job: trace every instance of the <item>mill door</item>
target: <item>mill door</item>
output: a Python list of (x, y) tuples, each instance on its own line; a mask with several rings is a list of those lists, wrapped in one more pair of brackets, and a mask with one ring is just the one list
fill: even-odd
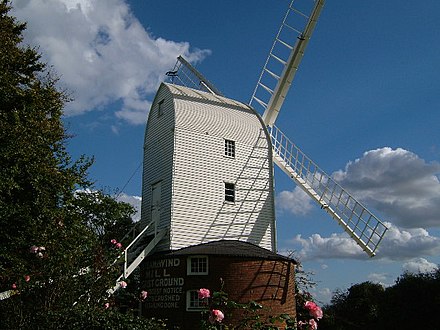
[(157, 231), (157, 228), (160, 221), (161, 203), (161, 182), (158, 182), (152, 185), (151, 213), (151, 218), (153, 222), (154, 220), (155, 231)]

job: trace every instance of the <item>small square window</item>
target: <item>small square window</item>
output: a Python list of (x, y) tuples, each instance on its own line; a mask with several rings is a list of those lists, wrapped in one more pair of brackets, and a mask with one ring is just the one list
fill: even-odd
[(230, 157), (235, 158), (235, 141), (229, 140), (225, 140), (225, 156), (226, 156)]
[(235, 202), (235, 184), (231, 183), (226, 183), (225, 181), (225, 201), (231, 202)]
[(208, 273), (208, 257), (206, 256), (192, 256), (188, 258), (187, 263), (187, 274), (190, 275), (207, 275)]
[(163, 106), (164, 100), (165, 99), (161, 100), (162, 101), (158, 102), (157, 117), (159, 117), (163, 115), (164, 105)]
[(199, 299), (198, 292), (197, 290), (190, 290), (186, 292), (186, 301), (187, 311), (198, 311), (202, 310), (206, 308), (208, 302), (206, 298), (204, 299)]

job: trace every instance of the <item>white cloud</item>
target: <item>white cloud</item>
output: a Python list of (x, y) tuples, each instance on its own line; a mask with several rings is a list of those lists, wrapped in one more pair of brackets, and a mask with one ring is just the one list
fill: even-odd
[(120, 110), (116, 111), (115, 114), (117, 118), (123, 119), (128, 122), (135, 124), (141, 124), (145, 123), (147, 118), (146, 114), (145, 109), (150, 109), (151, 105), (151, 102), (144, 100), (139, 100), (129, 99), (124, 102), (124, 107)]
[(403, 267), (402, 267), (405, 272), (416, 273), (425, 273), (434, 271), (438, 269), (438, 265), (434, 263), (432, 263), (427, 260), (423, 258), (415, 258), (403, 264)]
[(311, 199), (300, 187), (296, 186), (293, 191), (283, 191), (278, 194), (276, 201), (278, 209), (287, 211), (293, 214), (298, 215), (304, 215), (311, 211), (313, 207)]
[(178, 55), (182, 55), (191, 62), (198, 62), (211, 52), (205, 50), (191, 49), (188, 42), (176, 42), (154, 37), (148, 33), (131, 11), (125, 0), (47, 0), (41, 1), (15, 0), (11, 3), (15, 7), (13, 14), (20, 20), (28, 22), (28, 28), (25, 34), (25, 42), (34, 45), (39, 45), (45, 59), (61, 77), (61, 81), (73, 95), (75, 100), (66, 106), (66, 115), (76, 115), (102, 108), (117, 101), (120, 106), (115, 113), (116, 117), (133, 124), (141, 124), (145, 122), (152, 95), (164, 77), (164, 73), (173, 66)]
[[(333, 173), (332, 177), (357, 198), (369, 207), (379, 210), (393, 222), (386, 223), (389, 229), (378, 248), (376, 258), (382, 258), (392, 260), (407, 260), (423, 256), (435, 256), (440, 254), (440, 238), (430, 234), (426, 228), (440, 226), (440, 163), (436, 162), (428, 163), (413, 153), (400, 148), (394, 150), (387, 147), (365, 152), (361, 158), (347, 164), (345, 169)], [(348, 258), (365, 259), (366, 255), (358, 245), (346, 234), (342, 233), (324, 237), (319, 234), (314, 234), (307, 238), (298, 235), (291, 241), (295, 246), (298, 256), (303, 260), (334, 258)], [(278, 206), (295, 214), (303, 215), (310, 211), (310, 199), (305, 193), (301, 194), (297, 186), (293, 192), (284, 191), (278, 195)]]
[(339, 258), (348, 258), (365, 259), (366, 255), (356, 243), (356, 242), (344, 234), (333, 234), (329, 237), (323, 237), (319, 234), (314, 234), (307, 238), (302, 238), (301, 235), (297, 235), (293, 238), (292, 243), (301, 247), (296, 254), (302, 262), (303, 261), (318, 259)]
[[(344, 170), (335, 171), (332, 175), (333, 179), (369, 208), (379, 211), (388, 220), (401, 227), (408, 228), (419, 228), (440, 227), (440, 162), (427, 162), (411, 152), (400, 148), (394, 149), (385, 147), (365, 152), (361, 158), (348, 162)], [(277, 207), (281, 210), (286, 210), (296, 215), (305, 215), (313, 209), (311, 199), (297, 186), (293, 191), (282, 191), (277, 197)]]
[[(408, 260), (412, 258), (423, 256), (436, 256), (440, 254), (440, 238), (430, 235), (426, 229), (419, 228), (407, 229), (401, 229), (395, 226), (390, 223), (386, 223), (389, 229), (385, 235), (377, 251), (376, 259), (403, 260)], [(340, 234), (333, 234), (328, 237), (323, 237), (318, 234), (314, 234), (307, 238), (303, 238), (299, 234), (290, 241), (299, 248), (297, 254), (302, 261), (311, 260), (333, 258), (341, 258), (364, 259), (368, 258), (362, 250), (346, 233)]]
[(438, 175), (440, 174), (440, 163), (436, 162), (428, 163), (412, 152), (399, 148), (394, 150), (388, 147), (382, 148), (365, 152), (361, 158), (347, 164), (344, 170), (333, 173), (333, 178), (356, 197), (367, 205), (381, 212), (395, 224), (404, 228), (440, 227), (440, 184)]
[(390, 276), (386, 273), (370, 273), (367, 278), (368, 278), (368, 280), (372, 282), (377, 283), (384, 285), (384, 283), (386, 283)]
[(430, 235), (428, 231), (422, 228), (402, 229), (387, 222), (389, 229), (384, 238), (378, 250), (378, 254), (380, 258), (385, 258), (395, 260), (406, 260), (421, 256), (435, 256), (440, 254), (440, 238)]
[(313, 289), (310, 291), (314, 294), (313, 295), (317, 302), (318, 302), (321, 304), (329, 304), (333, 295), (333, 293), (331, 289), (326, 287), (324, 288), (317, 289)]
[(118, 195), (117, 200), (123, 202), (127, 203), (131, 205), (135, 208), (136, 212), (133, 216), (133, 221), (138, 222), (141, 218), (141, 203), (142, 199), (140, 196), (136, 196), (128, 195), (124, 193), (120, 193), (122, 194)]

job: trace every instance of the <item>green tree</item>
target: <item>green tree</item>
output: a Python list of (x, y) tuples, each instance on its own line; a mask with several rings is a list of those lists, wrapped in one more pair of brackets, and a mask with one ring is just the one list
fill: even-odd
[(355, 284), (345, 291), (337, 290), (331, 300), (331, 305), (324, 308), (324, 317), (320, 324), (320, 329), (336, 329), (340, 330), (351, 329), (378, 329), (378, 323), (380, 323), (379, 316), (381, 305), (384, 295), (385, 290), (382, 285), (370, 282), (364, 282), (359, 284)]
[(415, 274), (405, 273), (397, 279), (395, 284), (385, 289), (380, 285), (369, 282), (354, 285), (345, 291), (338, 290), (334, 295), (330, 304), (324, 308), (324, 317), (320, 324), (320, 329), (342, 330), (355, 329), (419, 329), (423, 328), (440, 329), (440, 322), (437, 314), (440, 309), (440, 269), (433, 272)]
[[(111, 239), (118, 239), (118, 241), (122, 239), (121, 232), (123, 236), (133, 225), (132, 217), (134, 214), (134, 208), (128, 204), (116, 201), (113, 197), (99, 190), (91, 191), (88, 190), (84, 191), (76, 191), (73, 207), (75, 208), (75, 212), (80, 215), (84, 225), (92, 229), (102, 245), (108, 244)], [(129, 243), (128, 241), (123, 243)]]
[(383, 329), (395, 328), (398, 329), (420, 329), (426, 327), (432, 329), (440, 329), (440, 320), (437, 314), (440, 310), (440, 270), (437, 271), (417, 274), (406, 273), (399, 277), (394, 285), (386, 289), (386, 293), (382, 302), (382, 307), (380, 311), (381, 327)]
[[(25, 24), (17, 23), (14, 18), (7, 15), (9, 10), (6, 0), (0, 4), (0, 200), (1, 250), (1, 271), (2, 289), (16, 281), (18, 275), (28, 274), (31, 269), (36, 271), (36, 279), (43, 282), (48, 280), (40, 277), (42, 267), (46, 267), (51, 262), (60, 262), (63, 256), (57, 253), (63, 250), (58, 246), (60, 234), (68, 238), (60, 242), (75, 250), (78, 243), (70, 241), (75, 227), (74, 219), (67, 216), (66, 209), (62, 206), (71, 202), (74, 196), (73, 189), (79, 186), (87, 184), (86, 171), (91, 162), (85, 158), (73, 163), (65, 149), (66, 136), (61, 119), (63, 105), (66, 100), (65, 94), (55, 89), (56, 80), (47, 73), (38, 53), (34, 49), (20, 45)], [(43, 246), (47, 249), (45, 256), (51, 255), (50, 260), (44, 262), (34, 260), (28, 251), (32, 245)], [(90, 234), (85, 228), (78, 226), (78, 234), (84, 236), (86, 242)]]
[(104, 311), (104, 304), (108, 298), (107, 289), (113, 286), (119, 272), (118, 265), (111, 263), (121, 251), (108, 241), (114, 235), (124, 234), (131, 221), (132, 208), (126, 204), (119, 203), (103, 192), (77, 193), (92, 187), (86, 173), (93, 160), (83, 157), (73, 161), (66, 149), (67, 134), (62, 121), (63, 108), (68, 99), (65, 93), (57, 88), (57, 80), (42, 61), (36, 49), (22, 44), (22, 34), (26, 26), (9, 15), (10, 8), (8, 0), (0, 0), (0, 234), (0, 293), (15, 293), (9, 298), (0, 300), (0, 329), (49, 329), (53, 328), (94, 329), (130, 328), (135, 329), (160, 329), (160, 325), (152, 321), (144, 321), (119, 313), (115, 306)]

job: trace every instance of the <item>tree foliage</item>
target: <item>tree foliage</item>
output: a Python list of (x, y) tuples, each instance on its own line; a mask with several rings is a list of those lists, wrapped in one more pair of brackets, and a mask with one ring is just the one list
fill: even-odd
[(440, 269), (434, 272), (415, 274), (406, 273), (399, 277), (393, 286), (385, 288), (378, 284), (367, 282), (353, 285), (346, 291), (337, 291), (334, 295), (330, 304), (324, 308), (324, 317), (320, 325), (320, 329), (335, 329), (339, 330), (354, 329), (417, 329), (427, 327), (431, 329), (440, 329), (440, 321), (436, 313), (440, 310)]
[(364, 329), (370, 329), (377, 319), (379, 310), (379, 305), (384, 293), (384, 289), (382, 285), (369, 282), (366, 282), (354, 285), (344, 292), (342, 291), (337, 291), (331, 300), (332, 308), (325, 308), (325, 314), (327, 319), (327, 323), (333, 323), (336, 329), (347, 329), (351, 328)]
[(97, 237), (102, 245), (104, 245), (114, 238), (121, 238), (121, 233), (123, 234), (127, 232), (127, 228), (130, 228), (133, 224), (132, 215), (134, 214), (134, 210), (132, 206), (128, 204), (116, 201), (113, 197), (106, 194), (101, 191), (76, 191), (73, 207), (75, 213), (79, 214), (83, 223), (86, 227), (91, 228), (93, 232)]
[[(438, 313), (440, 310), (440, 268), (437, 271), (417, 274), (406, 273), (399, 277), (394, 286), (386, 289), (379, 317), (383, 319), (383, 329), (392, 327), (400, 329), (414, 329), (423, 328), (425, 323), (429, 329), (440, 329), (440, 321)], [(391, 318), (392, 314), (396, 317)]]
[[(160, 329), (150, 325), (155, 322), (140, 321), (128, 315), (119, 315), (116, 308), (104, 309), (104, 304), (108, 296), (107, 289), (113, 286), (120, 270), (118, 265), (112, 262), (122, 252), (109, 242), (111, 238), (121, 239), (131, 222), (132, 209), (128, 204), (116, 202), (113, 198), (101, 192), (90, 192), (92, 187), (86, 173), (93, 160), (85, 156), (73, 161), (66, 149), (67, 134), (62, 121), (63, 108), (68, 99), (65, 93), (57, 88), (57, 80), (42, 61), (36, 49), (23, 44), (22, 34), (27, 26), (9, 15), (9, 1), (0, 0), (0, 228), (0, 293), (13, 294), (10, 298), (0, 300), (0, 327), (7, 329), (47, 329), (56, 328), (75, 319), (77, 326), (65, 326), (70, 329), (81, 328), (110, 329), (112, 322), (118, 322), (124, 319), (134, 329)], [(137, 322), (146, 327), (136, 327)]]

